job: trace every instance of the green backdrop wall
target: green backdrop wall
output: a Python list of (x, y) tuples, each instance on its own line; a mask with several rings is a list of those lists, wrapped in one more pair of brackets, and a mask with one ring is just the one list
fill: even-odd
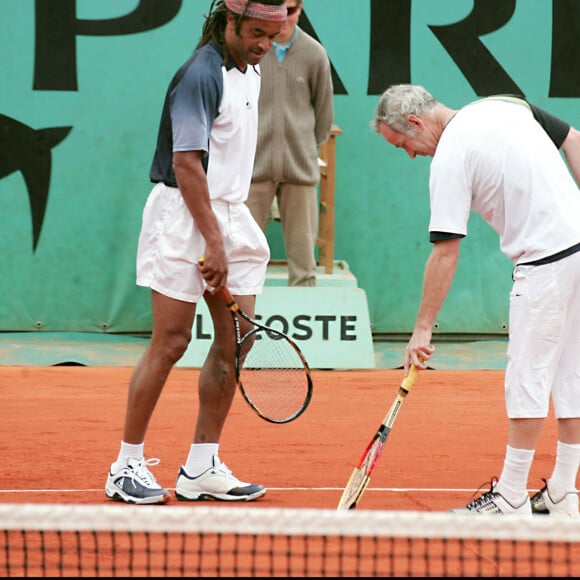
[[(196, 45), (210, 0), (0, 0), (0, 208), (0, 331), (148, 332), (150, 328), (149, 291), (135, 286), (135, 254), (142, 209), (150, 188), (148, 176), (163, 97), (169, 80)], [(580, 127), (580, 42), (580, 2), (573, 0), (307, 0), (301, 25), (317, 36), (329, 52), (335, 77), (335, 122), (344, 132), (337, 139), (335, 258), (345, 260), (367, 294), (373, 331), (378, 334), (410, 333), (420, 295), (424, 262), (430, 250), (427, 231), (429, 158), (412, 160), (386, 144), (368, 127), (379, 94), (390, 84), (407, 81), (423, 85), (442, 101), (455, 108), (483, 95), (515, 91)], [(474, 215), (465, 239), (457, 278), (438, 322), (438, 333), (503, 334), (507, 326), (507, 295), (511, 282), (511, 265), (499, 252), (496, 234)], [(274, 258), (284, 258), (281, 237), (275, 227), (268, 233)]]

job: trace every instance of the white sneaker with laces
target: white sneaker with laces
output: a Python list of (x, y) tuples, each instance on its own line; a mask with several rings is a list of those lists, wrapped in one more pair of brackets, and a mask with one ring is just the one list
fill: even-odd
[(453, 513), (468, 515), (515, 515), (532, 516), (532, 509), (530, 499), (527, 495), (525, 499), (520, 505), (514, 506), (499, 493), (494, 490), (497, 484), (497, 479), (493, 478), (490, 484), (490, 490), (467, 504), (465, 508), (454, 509), (450, 510)]
[(214, 455), (213, 466), (198, 476), (190, 477), (182, 466), (179, 472), (175, 492), (177, 499), (184, 501), (201, 501), (211, 499), (226, 501), (251, 501), (257, 499), (266, 493), (266, 489), (261, 485), (242, 482), (235, 477), (225, 464), (220, 461), (218, 457)]
[(577, 490), (566, 493), (562, 498), (557, 501), (553, 499), (549, 491), (547, 482), (544, 478), (544, 487), (531, 498), (531, 503), (533, 514), (542, 514), (556, 516), (576, 518), (580, 517), (579, 508), (579, 499)]
[(121, 501), (132, 504), (152, 504), (167, 503), (170, 498), (170, 493), (159, 485), (153, 475), (149, 470), (149, 466), (153, 466), (159, 464), (159, 459), (153, 458), (147, 460), (130, 458), (127, 462), (127, 465), (114, 473), (110, 472), (107, 478), (105, 490), (106, 496), (114, 500)]

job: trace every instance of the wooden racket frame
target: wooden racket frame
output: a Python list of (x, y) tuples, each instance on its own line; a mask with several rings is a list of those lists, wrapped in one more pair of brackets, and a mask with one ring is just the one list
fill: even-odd
[[(358, 463), (351, 475), (346, 485), (338, 504), (337, 510), (355, 509), (368, 486), (373, 472), (380, 457), (384, 445), (405, 399), (412, 388), (418, 375), (418, 369), (413, 365), (411, 365), (408, 375), (404, 378), (400, 386), (397, 394), (387, 414), (367, 446)], [(362, 469), (369, 455), (372, 451), (376, 451), (368, 467), (366, 473), (363, 474)], [(353, 487), (358, 484), (358, 489), (355, 490), (353, 495)]]

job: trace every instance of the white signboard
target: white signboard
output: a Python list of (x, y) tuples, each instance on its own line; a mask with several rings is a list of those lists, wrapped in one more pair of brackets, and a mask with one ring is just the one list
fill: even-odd
[[(258, 295), (256, 305), (256, 319), (283, 332), (296, 341), (312, 369), (369, 369), (376, 368), (366, 293), (358, 287), (328, 287), (298, 288), (266, 286), (263, 294)], [(185, 354), (176, 366), (185, 367), (202, 367), (212, 340), (212, 324), (205, 301), (200, 301), (194, 323), (192, 340)]]

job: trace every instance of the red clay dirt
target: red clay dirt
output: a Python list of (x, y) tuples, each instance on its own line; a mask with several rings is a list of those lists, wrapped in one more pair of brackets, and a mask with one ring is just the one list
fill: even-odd
[[(95, 504), (111, 501), (104, 496), (104, 484), (110, 463), (116, 458), (122, 431), (130, 367), (9, 367), (0, 367), (0, 452), (4, 463), (0, 475), (0, 503), (70, 503)], [(501, 473), (507, 437), (507, 422), (503, 397), (503, 371), (452, 371), (430, 370), (422, 372), (400, 411), (366, 493), (359, 504), (359, 509), (439, 511), (465, 505), (480, 486)], [(267, 494), (254, 504), (262, 507), (335, 508), (356, 462), (388, 410), (397, 393), (402, 370), (367, 370), (363, 371), (313, 371), (314, 393), (309, 409), (293, 423), (281, 425), (265, 422), (237, 395), (221, 441), (220, 457), (240, 479), (261, 483), (269, 488)], [(179, 467), (185, 460), (193, 434), (196, 411), (198, 369), (177, 368), (172, 371), (151, 423), (146, 442), (146, 457), (160, 457), (161, 463), (153, 470), (159, 482), (172, 491)], [(556, 444), (556, 427), (552, 414), (545, 424), (528, 484), (532, 490), (541, 487), (541, 478), (550, 476)], [(184, 504), (174, 499), (166, 507)]]

